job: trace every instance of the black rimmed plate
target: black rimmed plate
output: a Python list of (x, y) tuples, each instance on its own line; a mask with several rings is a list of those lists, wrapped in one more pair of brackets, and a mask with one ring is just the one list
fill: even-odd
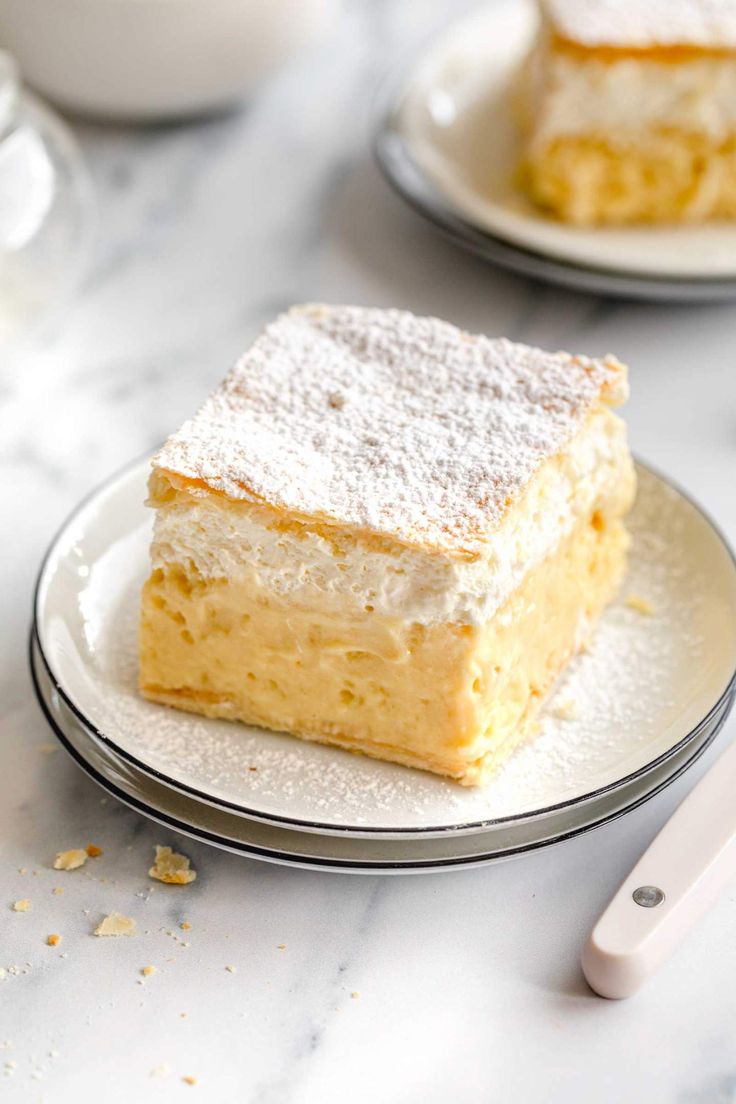
[(57, 691), (40, 658), (37, 641), (31, 637), (31, 670), (39, 705), (61, 743), (82, 770), (107, 791), (138, 812), (163, 825), (197, 840), (248, 857), (284, 865), (339, 872), (385, 874), (436, 872), (480, 866), (521, 855), (584, 834), (613, 821), (647, 801), (673, 782), (701, 756), (719, 731), (732, 705), (729, 695), (693, 740), (649, 773), (582, 806), (560, 810), (544, 818), (494, 828), (486, 832), (401, 839), (378, 837), (363, 838), (301, 831), (240, 816), (187, 795), (160, 782), (117, 755), (112, 748), (87, 730)]
[[(57, 692), (85, 729), (120, 759), (160, 784), (230, 813), (307, 833), (391, 839), (469, 834), (541, 820), (557, 812), (588, 817), (584, 806), (646, 776), (702, 735), (730, 698), (736, 667), (736, 569), (731, 553), (714, 526), (692, 502), (657, 475), (639, 464), (639, 493), (630, 523), (634, 539), (628, 576), (619, 601), (606, 612), (590, 650), (572, 664), (543, 717), (540, 734), (520, 748), (485, 789), (468, 790), (444, 779), (256, 728), (198, 717), (142, 700), (136, 692), (137, 658), (136, 635), (140, 586), (147, 573), (151, 515), (143, 506), (148, 460), (140, 460), (104, 484), (66, 521), (43, 562), (37, 588), (34, 619), (41, 659)], [(633, 594), (653, 604), (653, 616), (646, 616), (626, 600)]]

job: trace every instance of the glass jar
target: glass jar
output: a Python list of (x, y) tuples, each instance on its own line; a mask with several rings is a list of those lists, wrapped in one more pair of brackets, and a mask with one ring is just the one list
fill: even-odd
[(0, 351), (4, 351), (20, 341), (67, 300), (80, 278), (88, 256), (92, 222), (92, 187), (78, 148), (69, 128), (49, 109), (20, 86), (16, 66), (10, 55), (0, 50)]

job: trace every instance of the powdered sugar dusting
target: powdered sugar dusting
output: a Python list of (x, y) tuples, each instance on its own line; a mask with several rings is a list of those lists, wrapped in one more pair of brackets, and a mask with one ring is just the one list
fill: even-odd
[(453, 551), (477, 551), (538, 467), (570, 441), (591, 409), (603, 398), (615, 404), (626, 397), (625, 370), (615, 359), (592, 360), (468, 334), (443, 321), (396, 310), (317, 306), (292, 309), (269, 326), (192, 420), (171, 437), (154, 461), (157, 466), (237, 498), (268, 502), (279, 509), (385, 534), (405, 543), (427, 545)]
[(736, 5), (733, 0), (603, 0), (542, 0), (542, 4), (556, 29), (564, 38), (590, 46), (646, 47), (650, 46), (691, 45), (707, 48), (736, 48)]
[[(690, 551), (705, 524), (679, 496), (640, 468), (638, 499), (630, 520), (634, 538), (630, 570), (618, 601), (606, 614), (588, 650), (572, 664), (543, 714), (539, 733), (519, 749), (484, 790), (466, 790), (441, 778), (243, 725), (203, 719), (142, 700), (136, 690), (139, 586), (147, 571), (148, 527), (142, 526), (93, 564), (91, 575), (83, 580), (87, 682), (95, 698), (85, 703), (86, 712), (114, 743), (158, 771), (202, 792), (265, 815), (356, 827), (419, 828), (428, 825), (452, 825), (523, 813), (581, 795), (631, 773), (671, 747), (696, 724), (721, 690), (718, 662), (731, 663), (735, 645), (722, 637), (713, 655), (713, 617), (729, 620), (729, 605), (724, 605), (722, 578), (704, 568)], [(631, 593), (647, 600), (654, 612), (648, 617), (626, 602)]]

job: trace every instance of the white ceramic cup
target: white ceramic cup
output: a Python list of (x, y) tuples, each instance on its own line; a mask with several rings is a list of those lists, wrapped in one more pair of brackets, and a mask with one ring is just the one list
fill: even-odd
[(0, 43), (16, 56), (25, 81), (62, 107), (86, 115), (104, 118), (156, 120), (191, 115), (221, 108), (243, 96), (264, 75), (300, 49), (309, 45), (335, 20), (341, 0), (0, 0)]

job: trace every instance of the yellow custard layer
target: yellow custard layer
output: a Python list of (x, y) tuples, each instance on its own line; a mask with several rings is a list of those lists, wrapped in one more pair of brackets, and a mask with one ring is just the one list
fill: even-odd
[(212, 717), (235, 719), (450, 776), (467, 785), (479, 784), (521, 740), (545, 695), (617, 589), (624, 569), (628, 537), (619, 516), (630, 505), (631, 485), (622, 486), (619, 508), (585, 518), (550, 557), (531, 570), (503, 608), (486, 625), (416, 624), (369, 611), (338, 613), (302, 608), (263, 589), (253, 577), (206, 579), (184, 564), (155, 569), (143, 590), (140, 691), (153, 700)]
[(642, 223), (695, 222), (718, 218), (736, 219), (736, 132), (724, 139), (670, 129), (659, 129), (638, 134), (630, 140), (614, 141), (605, 135), (589, 134), (557, 136), (541, 148), (533, 148), (523, 166), (523, 180), (535, 201), (564, 221), (578, 225)]

